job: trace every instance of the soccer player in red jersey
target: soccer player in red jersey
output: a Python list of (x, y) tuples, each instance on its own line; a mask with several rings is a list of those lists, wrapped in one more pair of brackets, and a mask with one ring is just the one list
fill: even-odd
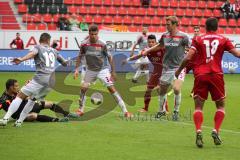
[[(144, 108), (141, 109), (140, 112), (147, 112), (149, 107), (149, 105), (151, 98), (151, 93), (154, 88), (159, 84), (159, 79), (161, 75), (162, 71), (162, 60), (164, 52), (163, 50), (160, 50), (153, 53), (147, 55), (148, 58), (151, 63), (152, 63), (153, 67), (154, 67), (149, 80), (147, 83), (147, 88), (144, 97)], [(149, 35), (147, 38), (148, 47), (150, 48), (157, 44), (155, 35)], [(122, 64), (126, 64), (129, 60), (130, 61), (136, 60), (142, 57), (144, 57), (140, 52), (138, 55), (134, 55), (129, 58), (128, 58), (122, 62)], [(166, 105), (167, 105), (166, 101), (165, 104)], [(166, 107), (167, 109), (167, 106)]]
[(225, 50), (237, 57), (240, 57), (240, 51), (236, 50), (230, 40), (225, 37), (221, 35), (217, 34), (218, 22), (217, 18), (208, 18), (206, 22), (206, 33), (194, 39), (191, 47), (187, 55), (184, 59), (177, 71), (175, 72), (175, 76), (178, 77), (180, 73), (188, 63), (196, 54), (199, 58), (195, 59), (195, 64), (193, 72), (195, 77), (194, 86), (194, 91), (195, 111), (193, 117), (196, 129), (196, 143), (197, 147), (202, 148), (203, 146), (202, 133), (203, 113), (202, 111), (205, 100), (208, 98), (208, 92), (210, 92), (213, 101), (215, 101), (216, 106), (217, 110), (214, 117), (214, 128), (212, 132), (212, 137), (214, 141), (215, 145), (221, 145), (222, 142), (219, 136), (219, 130), (224, 118), (225, 114), (224, 108), (225, 106), (225, 93), (224, 84), (223, 73), (221, 65), (222, 57)]
[(24, 49), (24, 46), (23, 41), (20, 37), (20, 33), (16, 33), (16, 38), (14, 39), (13, 40), (10, 44), (10, 48), (13, 49), (14, 48), (13, 45), (13, 43), (16, 47), (16, 49)]

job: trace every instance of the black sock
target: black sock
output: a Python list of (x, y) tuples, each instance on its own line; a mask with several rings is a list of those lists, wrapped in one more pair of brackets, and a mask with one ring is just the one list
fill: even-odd
[(70, 113), (64, 110), (62, 109), (64, 108), (62, 108), (58, 105), (57, 104), (53, 104), (51, 108), (49, 109), (57, 113), (60, 113), (64, 115), (64, 117), (68, 115)]
[(56, 122), (60, 119), (52, 117), (44, 115), (38, 115), (36, 121), (43, 122)]

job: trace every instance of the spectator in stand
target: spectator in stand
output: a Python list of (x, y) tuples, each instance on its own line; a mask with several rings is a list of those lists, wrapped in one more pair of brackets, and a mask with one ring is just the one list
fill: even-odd
[(10, 44), (10, 48), (13, 49), (24, 49), (24, 45), (23, 41), (20, 37), (20, 33), (16, 33), (16, 38), (12, 40), (12, 42)]
[(233, 6), (234, 5), (230, 4), (230, 0), (226, 0), (226, 3), (225, 1), (221, 7), (221, 9), (223, 13), (224, 19), (225, 17), (228, 21), (229, 18), (233, 18), (234, 17)]
[(235, 0), (235, 3), (233, 5), (233, 9), (235, 18), (238, 19), (240, 16), (240, 0)]
[(81, 27), (79, 28), (83, 31), (88, 31), (88, 24), (86, 23), (84, 18), (83, 17), (82, 21), (79, 26)]
[(78, 19), (77, 18), (76, 14), (73, 13), (70, 18), (69, 20), (70, 28), (71, 31), (80, 31), (79, 24), (80, 26), (80, 23)]
[(142, 6), (144, 6), (148, 7), (150, 3), (150, 0), (141, 0)]
[(58, 21), (58, 26), (60, 30), (70, 30), (69, 27), (69, 20), (68, 22), (67, 18), (63, 17), (60, 17)]

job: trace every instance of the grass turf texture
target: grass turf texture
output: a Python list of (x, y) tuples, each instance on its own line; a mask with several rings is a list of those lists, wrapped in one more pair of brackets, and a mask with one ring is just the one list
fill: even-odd
[[(209, 100), (205, 103), (204, 114), (204, 125), (203, 129), (204, 149), (198, 149), (195, 145), (195, 138), (194, 127), (191, 119), (193, 108), (193, 101), (189, 96), (193, 83), (193, 79), (192, 75), (187, 75), (182, 90), (182, 97), (181, 114), (186, 116), (179, 122), (175, 122), (164, 120), (160, 121), (152, 120), (140, 120), (142, 119), (127, 120), (120, 117), (120, 110), (118, 107), (109, 113), (97, 118), (87, 121), (74, 121), (67, 123), (24, 123), (23, 128), (16, 128), (12, 127), (13, 121), (6, 128), (0, 128), (0, 142), (1, 146), (0, 155), (2, 160), (11, 160), (15, 159), (22, 160), (32, 159), (37, 160), (47, 159), (56, 160), (62, 160), (69, 159), (74, 160), (83, 159), (90, 160), (103, 159), (136, 160), (145, 159), (184, 160), (189, 159), (200, 160), (205, 159), (212, 160), (219, 159), (239, 160), (240, 136), (239, 117), (240, 113), (239, 104), (239, 93), (240, 89), (239, 82), (240, 75), (225, 75), (226, 89), (227, 93), (226, 112), (227, 113), (222, 128), (221, 136), (223, 140), (223, 146), (214, 146), (213, 141), (210, 135), (213, 124), (213, 118), (215, 111), (215, 104)], [(130, 79), (131, 75), (126, 75), (130, 80), (120, 81), (125, 74), (118, 74), (120, 80), (115, 84), (125, 99), (131, 98), (135, 91), (144, 91), (145, 85), (135, 86), (131, 87)], [(6, 73), (2, 72), (0, 82), (0, 91), (4, 90), (5, 81), (9, 78), (17, 78), (22, 86), (26, 80), (31, 79), (33, 73)], [(66, 98), (74, 101), (71, 107), (71, 112), (77, 108), (78, 95), (66, 95), (53, 91), (47, 96), (46, 100), (59, 101)], [(143, 98), (137, 97), (136, 104), (127, 106), (129, 110), (134, 113), (143, 106)], [(153, 97), (150, 106), (150, 111), (147, 115), (154, 114), (158, 108), (158, 104), (157, 97)], [(79, 80), (73, 80), (70, 74), (65, 81), (65, 84), (75, 85), (78, 90)], [(170, 110), (173, 110), (173, 95), (168, 97)], [(87, 105), (87, 110), (91, 110), (91, 107), (96, 108), (96, 106), (92, 105), (88, 96)], [(103, 87), (98, 81), (92, 88), (98, 89)], [(41, 113), (56, 116), (51, 112), (46, 110)], [(1, 111), (1, 118), (3, 115), (3, 111)], [(129, 92), (124, 85), (130, 90)]]

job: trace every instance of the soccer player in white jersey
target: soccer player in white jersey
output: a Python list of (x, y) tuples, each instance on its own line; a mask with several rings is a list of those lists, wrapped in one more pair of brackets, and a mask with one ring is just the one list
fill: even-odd
[(184, 57), (185, 52), (185, 48), (189, 46), (189, 37), (186, 33), (182, 32), (177, 29), (178, 23), (178, 19), (174, 16), (170, 16), (166, 18), (167, 32), (163, 33), (158, 44), (151, 48), (143, 52), (143, 55), (151, 54), (152, 52), (157, 51), (164, 48), (165, 49), (165, 53), (163, 59), (163, 66), (162, 75), (160, 79), (160, 94), (159, 101), (160, 105), (159, 107), (159, 111), (155, 117), (159, 118), (167, 113), (166, 112), (164, 108), (164, 102), (166, 101), (168, 88), (173, 84), (174, 96), (174, 110), (172, 118), (176, 122), (179, 118), (179, 109), (181, 101), (181, 90), (182, 84), (184, 80), (185, 74), (185, 70), (183, 70), (181, 74), (176, 80), (175, 76), (175, 72), (178, 68)]
[[(75, 70), (74, 77), (77, 78), (79, 73), (79, 69), (80, 63), (82, 58), (85, 58), (86, 62), (86, 68), (87, 68), (83, 83), (81, 85), (81, 90), (79, 102), (79, 108), (76, 113), (80, 116), (84, 114), (84, 110), (86, 98), (85, 94), (89, 87), (90, 83), (94, 82), (97, 78), (98, 79), (104, 83), (109, 91), (113, 96), (116, 101), (121, 108), (123, 113), (125, 117), (131, 117), (132, 115), (127, 109), (125, 104), (121, 97), (117, 91), (114, 86), (114, 82), (113, 82), (116, 77), (116, 75), (112, 57), (108, 51), (107, 48), (106, 43), (99, 39), (98, 36), (98, 26), (92, 24), (89, 28), (89, 38), (82, 41), (80, 48), (79, 56), (77, 58), (76, 68)], [(109, 71), (109, 68), (108, 63), (109, 63), (111, 67), (111, 71)]]
[[(147, 57), (142, 57), (136, 61), (134, 66), (138, 69), (137, 70), (135, 74), (132, 79), (133, 84), (134, 83), (137, 83), (137, 79), (142, 75), (146, 75), (147, 80), (148, 82), (149, 76), (149, 71), (148, 67), (149, 61)], [(148, 33), (147, 35), (148, 30), (147, 27), (143, 27), (142, 34), (137, 37), (137, 41), (136, 42), (133, 46), (130, 56), (131, 58), (134, 54), (134, 50), (135, 50), (137, 45), (139, 45), (139, 53), (143, 50), (148, 47), (147, 41)]]
[(50, 47), (50, 42), (51, 36), (47, 33), (42, 33), (39, 40), (40, 44), (33, 47), (33, 48), (28, 54), (23, 57), (19, 58), (14, 58), (12, 62), (18, 65), (18, 64), (29, 59), (34, 59), (36, 68), (36, 72), (32, 80), (24, 86), (23, 86), (15, 99), (14, 99), (9, 107), (8, 111), (0, 122), (0, 125), (5, 126), (9, 120), (9, 119), (18, 109), (23, 100), (24, 100), (28, 97), (29, 98), (27, 103), (21, 113), (19, 118), (15, 123), (15, 127), (20, 127), (30, 111), (31, 111), (35, 103), (35, 100), (40, 100), (44, 98), (54, 85), (55, 81), (54, 77), (55, 65), (56, 60), (66, 67), (67, 63), (58, 53), (58, 51)]

